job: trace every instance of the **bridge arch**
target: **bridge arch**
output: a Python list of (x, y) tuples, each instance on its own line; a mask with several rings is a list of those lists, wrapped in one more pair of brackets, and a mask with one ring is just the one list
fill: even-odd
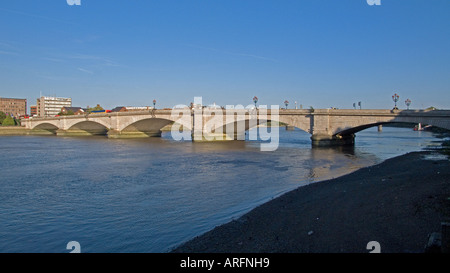
[(111, 125), (110, 124), (109, 120), (107, 120), (104, 118), (82, 118), (84, 119), (76, 118), (70, 118), (63, 120), (64, 129), (83, 129), (81, 128), (86, 127), (88, 128), (93, 126), (97, 126), (98, 127), (100, 125), (105, 128), (109, 129)]
[(48, 122), (46, 122), (38, 124), (32, 128), (31, 129), (34, 134), (56, 134), (56, 132), (59, 128), (58, 126), (52, 123)]
[(278, 121), (294, 127), (299, 129), (308, 133), (312, 133), (312, 129), (313, 125), (312, 120), (313, 122), (312, 116), (310, 115), (295, 116), (291, 115), (280, 115)]
[[(280, 123), (287, 124), (280, 126), (275, 124), (274, 126), (278, 127), (291, 126), (299, 129), (307, 133), (310, 133), (310, 128), (303, 125), (305, 124), (292, 122), (291, 120), (286, 120), (287, 122), (283, 121), (279, 118), (272, 118), (270, 117), (266, 119), (257, 119), (250, 121), (249, 115), (246, 115), (245, 119), (240, 120), (236, 120), (233, 122), (229, 122), (221, 126), (219, 125), (215, 130), (211, 130), (211, 128), (207, 128), (212, 131), (207, 133), (219, 133), (228, 135), (228, 139), (232, 139), (245, 140), (245, 133), (252, 129), (259, 127), (257, 126), (262, 126), (268, 123)], [(291, 124), (287, 123), (291, 121)]]
[[(244, 131), (247, 131), (256, 127), (262, 125), (269, 123), (275, 123), (273, 122), (286, 124), (286, 126), (291, 126), (299, 129), (308, 133), (309, 133), (310, 129), (300, 125), (298, 124), (291, 124), (275, 119), (259, 119), (254, 123), (250, 124), (248, 118), (245, 122)], [(238, 128), (239, 121), (235, 121), (235, 122), (228, 123), (222, 126), (223, 130), (224, 133), (225, 131), (227, 126), (233, 126), (230, 124), (234, 124), (234, 130), (235, 132)], [(242, 121), (241, 121), (239, 122), (244, 122)], [(280, 126), (281, 127), (285, 125)]]
[(444, 129), (448, 130), (450, 129), (445, 127), (447, 126), (442, 126), (442, 124), (438, 122), (434, 122), (431, 120), (417, 119), (412, 119), (410, 118), (406, 119), (395, 119), (388, 121), (371, 122), (364, 124), (359, 125), (352, 127), (348, 127), (343, 129), (339, 128), (336, 131), (333, 135), (334, 136), (343, 136), (355, 134), (363, 130), (373, 127), (381, 125), (394, 124), (412, 124), (410, 125), (421, 123), (423, 126), (430, 125)]
[(131, 122), (124, 124), (120, 130), (113, 131), (115, 132), (110, 131), (109, 137), (116, 138), (131, 138), (142, 137), (157, 136), (161, 136), (162, 131), (160, 130), (164, 127), (174, 122), (170, 119), (150, 117), (146, 117), (138, 120), (132, 120)]
[(68, 128), (68, 131), (73, 133), (77, 132), (81, 135), (106, 135), (108, 131), (108, 130), (107, 126), (96, 121), (85, 120), (85, 121), (78, 122), (74, 124)]
[(58, 126), (52, 123), (48, 122), (46, 122), (38, 124), (31, 129), (35, 130), (33, 129), (50, 130), (58, 130), (59, 128)]
[(333, 136), (338, 136), (338, 135), (342, 136), (355, 134), (366, 129), (378, 126), (381, 125), (392, 124), (395, 122), (377, 122), (375, 123), (371, 123), (358, 126), (342, 130), (334, 134)]
[(120, 131), (125, 132), (139, 131), (142, 132), (154, 132), (159, 131), (164, 127), (169, 124), (173, 123), (173, 121), (168, 119), (158, 118), (145, 118), (127, 125)]

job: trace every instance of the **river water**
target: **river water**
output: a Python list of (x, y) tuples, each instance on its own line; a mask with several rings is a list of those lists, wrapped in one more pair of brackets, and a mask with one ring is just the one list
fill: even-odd
[(255, 207), (283, 193), (303, 185), (339, 176), (408, 152), (421, 150), (438, 141), (430, 132), (417, 132), (410, 129), (385, 127), (381, 133), (373, 128), (357, 133), (355, 148), (311, 148), (310, 135), (300, 130), (288, 131), (280, 128), (280, 144), (278, 150), (271, 152), (261, 152), (259, 141), (212, 142), (195, 143), (188, 141), (179, 142), (172, 140), (170, 132), (164, 133), (161, 138), (136, 139), (109, 139), (102, 137), (72, 138), (66, 137), (12, 136), (0, 137), (1, 165), (0, 184), (0, 252), (38, 252), (67, 253), (66, 245), (70, 241), (78, 241), (83, 252), (167, 252), (181, 243), (240, 216)]

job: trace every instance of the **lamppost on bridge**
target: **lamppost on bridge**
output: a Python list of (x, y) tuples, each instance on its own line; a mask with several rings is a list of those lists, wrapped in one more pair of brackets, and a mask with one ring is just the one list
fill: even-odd
[(297, 107), (297, 101), (295, 101), (295, 109), (299, 109)]
[(406, 99), (405, 101), (406, 107), (407, 105), (407, 110), (409, 110), (409, 106), (411, 105), (411, 100), (410, 99)]
[(395, 104), (393, 110), (398, 110), (397, 106), (397, 102), (399, 99), (399, 95), (395, 93), (392, 97), (393, 100)]
[(284, 103), (286, 107), (286, 109), (287, 109), (289, 102), (288, 100), (285, 100)]
[(154, 109), (156, 109), (156, 106), (155, 108), (156, 104), (156, 99), (153, 100)]
[(254, 96), (253, 101), (255, 104), (255, 108), (257, 108), (258, 97), (256, 96)]
[(356, 103), (353, 103), (353, 108), (356, 109)]
[(361, 111), (362, 107), (362, 102), (360, 101), (359, 100), (358, 105)]

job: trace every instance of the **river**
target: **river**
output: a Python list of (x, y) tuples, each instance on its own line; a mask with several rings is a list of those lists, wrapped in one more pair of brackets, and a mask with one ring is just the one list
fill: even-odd
[(279, 148), (272, 152), (262, 152), (258, 141), (208, 142), (173, 141), (169, 132), (163, 133), (162, 138), (134, 139), (109, 139), (102, 137), (87, 137), (83, 138), (28, 136), (0, 136), (0, 252), (67, 253), (66, 245), (70, 240), (79, 242), (82, 252), (167, 252), (181, 243), (240, 216), (255, 207), (283, 193), (303, 185), (339, 176), (405, 153), (425, 149), (439, 140), (430, 132), (417, 132), (407, 128), (385, 128), (379, 133), (375, 127), (357, 133), (355, 148), (311, 148), (310, 135), (300, 130), (288, 131), (281, 127)]

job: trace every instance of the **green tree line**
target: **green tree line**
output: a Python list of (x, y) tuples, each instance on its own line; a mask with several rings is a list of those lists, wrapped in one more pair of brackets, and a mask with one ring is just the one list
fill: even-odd
[(19, 124), (19, 123), (16, 119), (11, 117), (10, 115), (6, 115), (5, 113), (0, 111), (0, 124), (3, 126), (15, 126)]

